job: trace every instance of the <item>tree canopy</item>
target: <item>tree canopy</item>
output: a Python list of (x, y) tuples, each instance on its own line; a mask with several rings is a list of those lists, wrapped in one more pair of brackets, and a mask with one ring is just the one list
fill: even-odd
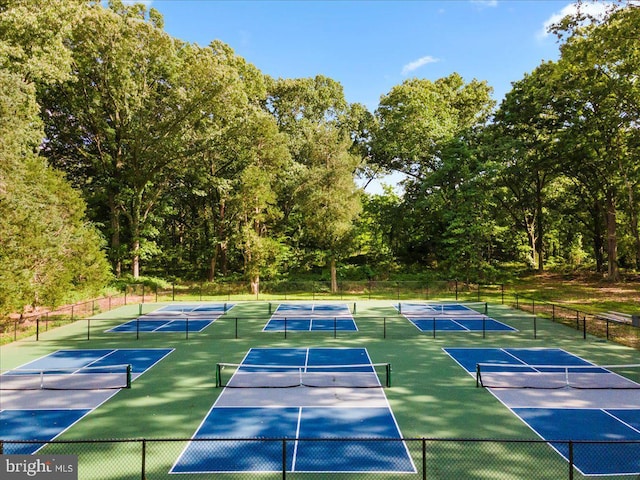
[[(622, 269), (640, 269), (638, 118), (640, 114), (639, 64), (640, 8), (618, 4), (605, 18), (567, 17), (554, 27), (560, 41), (560, 59), (543, 63), (517, 81), (498, 106), (492, 98), (492, 87), (481, 79), (463, 79), (457, 72), (435, 80), (411, 78), (383, 93), (375, 112), (346, 100), (341, 83), (321, 74), (308, 78), (270, 78), (218, 40), (204, 47), (173, 38), (163, 30), (164, 20), (156, 10), (119, 1), (52, 0), (45, 5), (35, 0), (0, 1), (0, 311), (5, 312), (27, 305), (62, 302), (68, 294), (95, 291), (106, 284), (113, 274), (214, 280), (241, 276), (256, 293), (262, 280), (310, 273), (329, 277), (335, 290), (346, 265), (360, 277), (385, 277), (396, 272), (423, 272), (470, 281), (495, 281), (505, 274), (504, 264), (543, 271), (551, 266), (576, 269), (587, 266), (616, 280)], [(370, 195), (357, 185), (362, 176), (393, 171), (405, 175), (400, 189)]]

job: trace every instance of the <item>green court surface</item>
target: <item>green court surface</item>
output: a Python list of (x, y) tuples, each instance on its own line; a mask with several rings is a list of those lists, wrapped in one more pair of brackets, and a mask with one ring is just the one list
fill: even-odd
[[(640, 352), (588, 335), (585, 340), (581, 331), (525, 314), (502, 305), (490, 304), (487, 309), (490, 316), (518, 330), (501, 332), (438, 332), (437, 336), (419, 330), (400, 314), (391, 300), (349, 302), (358, 331), (301, 331), (285, 333), (263, 331), (276, 304), (261, 302), (236, 302), (234, 308), (200, 332), (142, 333), (114, 333), (107, 330), (168, 304), (131, 305), (56, 329), (41, 332), (38, 341), (33, 337), (0, 347), (0, 364), (3, 370), (20, 366), (60, 349), (173, 348), (173, 352), (134, 382), (131, 389), (123, 389), (62, 434), (57, 440), (120, 439), (160, 439), (164, 441), (150, 443), (146, 455), (146, 478), (186, 478), (168, 474), (169, 470), (212, 407), (222, 390), (216, 387), (216, 363), (240, 363), (251, 348), (366, 347), (373, 363), (389, 362), (392, 366), (392, 386), (384, 390), (403, 439), (429, 439), (426, 454), (421, 441), (409, 442), (408, 447), (419, 473), (402, 473), (402, 479), (422, 478), (421, 465), (425, 462), (427, 478), (463, 478), (467, 479), (534, 478), (547, 479), (568, 478), (567, 462), (545, 443), (505, 445), (488, 442), (467, 443), (447, 440), (462, 439), (540, 440), (538, 435), (484, 388), (476, 388), (475, 380), (444, 352), (442, 348), (465, 347), (516, 348), (521, 347), (561, 348), (595, 364), (604, 365), (640, 363)], [(140, 444), (114, 442), (108, 443), (54, 443), (41, 451), (80, 455), (81, 479), (111, 479), (140, 478)], [(397, 473), (376, 473), (366, 478), (399, 478)], [(229, 474), (219, 478), (254, 478), (240, 474)], [(348, 474), (332, 474), (330, 478), (359, 478)], [(286, 478), (324, 478), (308, 474)], [(276, 475), (264, 474), (255, 478), (281, 478)], [(206, 478), (194, 474), (187, 478)], [(583, 478), (576, 472), (573, 478)]]

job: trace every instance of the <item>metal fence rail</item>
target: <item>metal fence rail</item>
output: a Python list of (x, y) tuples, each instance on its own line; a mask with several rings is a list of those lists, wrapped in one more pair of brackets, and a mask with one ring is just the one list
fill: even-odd
[[(629, 471), (639, 466), (638, 461), (627, 463), (630, 451), (640, 458), (640, 441), (609, 442), (519, 440), (410, 438), (404, 439), (288, 439), (284, 438), (264, 439), (168, 439), (50, 440), (37, 453), (45, 455), (78, 455), (78, 477), (82, 480), (151, 480), (175, 478), (183, 466), (179, 479), (223, 478), (234, 479), (343, 479), (433, 479), (554, 480), (587, 478), (579, 470), (587, 455), (589, 468), (601, 466), (608, 479), (626, 478), (640, 473)], [(371, 456), (371, 449), (379, 453), (381, 445), (395, 451), (400, 447), (409, 457), (413, 471), (377, 471), (375, 461), (362, 467), (357, 458)], [(37, 449), (44, 441), (24, 441), (0, 440), (0, 453), (9, 454)], [(292, 457), (303, 447), (308, 454), (318, 454), (316, 471), (297, 472)], [(198, 448), (186, 449), (190, 443), (197, 443)], [(615, 473), (618, 463), (623, 472)]]

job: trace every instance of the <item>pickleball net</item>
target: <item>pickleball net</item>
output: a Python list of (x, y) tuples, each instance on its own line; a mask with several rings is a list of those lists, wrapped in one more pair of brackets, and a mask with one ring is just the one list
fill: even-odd
[(19, 369), (0, 371), (0, 390), (91, 390), (131, 388), (131, 364), (122, 365), (99, 366), (76, 368), (34, 369)]
[(381, 363), (354, 365), (291, 366), (271, 365), (259, 365), (224, 363), (218, 363), (216, 367), (216, 386), (234, 388), (257, 388), (330, 387), (367, 388), (391, 387), (391, 363)]
[(586, 389), (640, 389), (640, 364), (598, 366), (594, 365), (541, 365), (478, 363), (476, 367), (476, 387), (497, 388), (559, 389), (563, 388)]

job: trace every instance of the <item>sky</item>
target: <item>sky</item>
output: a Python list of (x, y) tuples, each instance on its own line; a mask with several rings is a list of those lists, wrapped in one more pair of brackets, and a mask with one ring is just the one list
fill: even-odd
[[(556, 37), (545, 32), (548, 25), (572, 10), (570, 0), (149, 0), (142, 2), (164, 14), (165, 30), (174, 37), (204, 46), (217, 39), (229, 45), (236, 53), (264, 73), (276, 78), (302, 78), (324, 75), (343, 85), (346, 101), (363, 103), (373, 113), (381, 97), (409, 78), (439, 79), (457, 71), (467, 83), (473, 79), (484, 80), (494, 89), (493, 97), (499, 103), (511, 88), (511, 83), (521, 79), (544, 61), (558, 59), (559, 47)], [(590, 7), (603, 8), (605, 2), (601, 1)]]

